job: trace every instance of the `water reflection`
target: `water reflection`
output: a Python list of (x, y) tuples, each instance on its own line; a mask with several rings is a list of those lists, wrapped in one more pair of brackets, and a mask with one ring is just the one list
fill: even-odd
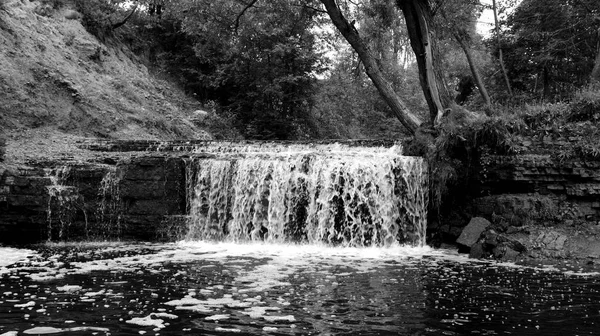
[(340, 249), (301, 246), (235, 245), (202, 243), (191, 245), (137, 245), (60, 247), (31, 254), (29, 258), (2, 268), (0, 272), (0, 334), (53, 332), (58, 334), (165, 335), (217, 335), (240, 334), (307, 335), (530, 335), (594, 335), (600, 328), (600, 289), (596, 276), (577, 276), (546, 270), (470, 262), (432, 249)]

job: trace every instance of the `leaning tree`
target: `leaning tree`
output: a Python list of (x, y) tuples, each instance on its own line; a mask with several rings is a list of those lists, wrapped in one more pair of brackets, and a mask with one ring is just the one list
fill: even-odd
[[(446, 89), (436, 65), (436, 52), (434, 30), (432, 26), (433, 22), (433, 10), (428, 0), (397, 0), (396, 5), (403, 13), (412, 47), (418, 64), (420, 82), (429, 110), (431, 122), (439, 123), (444, 111), (450, 100)], [(400, 121), (413, 134), (422, 122), (414, 113), (408, 109), (407, 105), (393, 89), (391, 83), (385, 78), (377, 59), (353, 23), (348, 21), (336, 0), (321, 0), (331, 21), (356, 52), (364, 65), (365, 71), (383, 98)]]

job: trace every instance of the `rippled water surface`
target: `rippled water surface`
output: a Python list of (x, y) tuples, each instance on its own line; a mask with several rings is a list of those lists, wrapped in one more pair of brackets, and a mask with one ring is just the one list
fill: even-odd
[(600, 286), (598, 275), (563, 273), (557, 271), (469, 261), (451, 253), (425, 248), (358, 249), (305, 246), (181, 243), (169, 245), (138, 245), (114, 244), (54, 246), (36, 251), (0, 248), (0, 335), (40, 334), (51, 333), (67, 335), (228, 335), (233, 334), (320, 335), (596, 335), (600, 333)]

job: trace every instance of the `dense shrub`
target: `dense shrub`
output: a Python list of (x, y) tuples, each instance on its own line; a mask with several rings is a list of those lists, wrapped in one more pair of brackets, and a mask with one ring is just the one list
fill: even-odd
[(231, 118), (223, 117), (219, 116), (213, 111), (199, 116), (193, 120), (195, 125), (202, 128), (210, 133), (215, 139), (220, 140), (230, 140), (241, 139), (242, 137), (238, 131), (232, 126)]
[(113, 19), (120, 10), (109, 2), (100, 0), (75, 0), (75, 9), (83, 15), (81, 22), (88, 32), (102, 40), (108, 36), (111, 33), (113, 24)]
[(597, 85), (591, 85), (591, 86), (583, 89), (577, 93), (571, 104), (571, 110), (567, 117), (567, 120), (572, 122), (585, 121), (589, 121), (596, 122), (600, 121), (600, 87)]

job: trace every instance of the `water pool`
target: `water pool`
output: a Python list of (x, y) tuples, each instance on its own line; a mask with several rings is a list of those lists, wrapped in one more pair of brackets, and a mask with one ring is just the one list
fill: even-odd
[(194, 242), (170, 244), (127, 244), (121, 243), (55, 244), (32, 250), (0, 249), (0, 335), (43, 334), (72, 335), (221, 335), (245, 334), (264, 335), (594, 335), (600, 334), (600, 275), (578, 273), (468, 260), (452, 252), (427, 248), (392, 247), (386, 248), (340, 248), (303, 245), (279, 245)]

